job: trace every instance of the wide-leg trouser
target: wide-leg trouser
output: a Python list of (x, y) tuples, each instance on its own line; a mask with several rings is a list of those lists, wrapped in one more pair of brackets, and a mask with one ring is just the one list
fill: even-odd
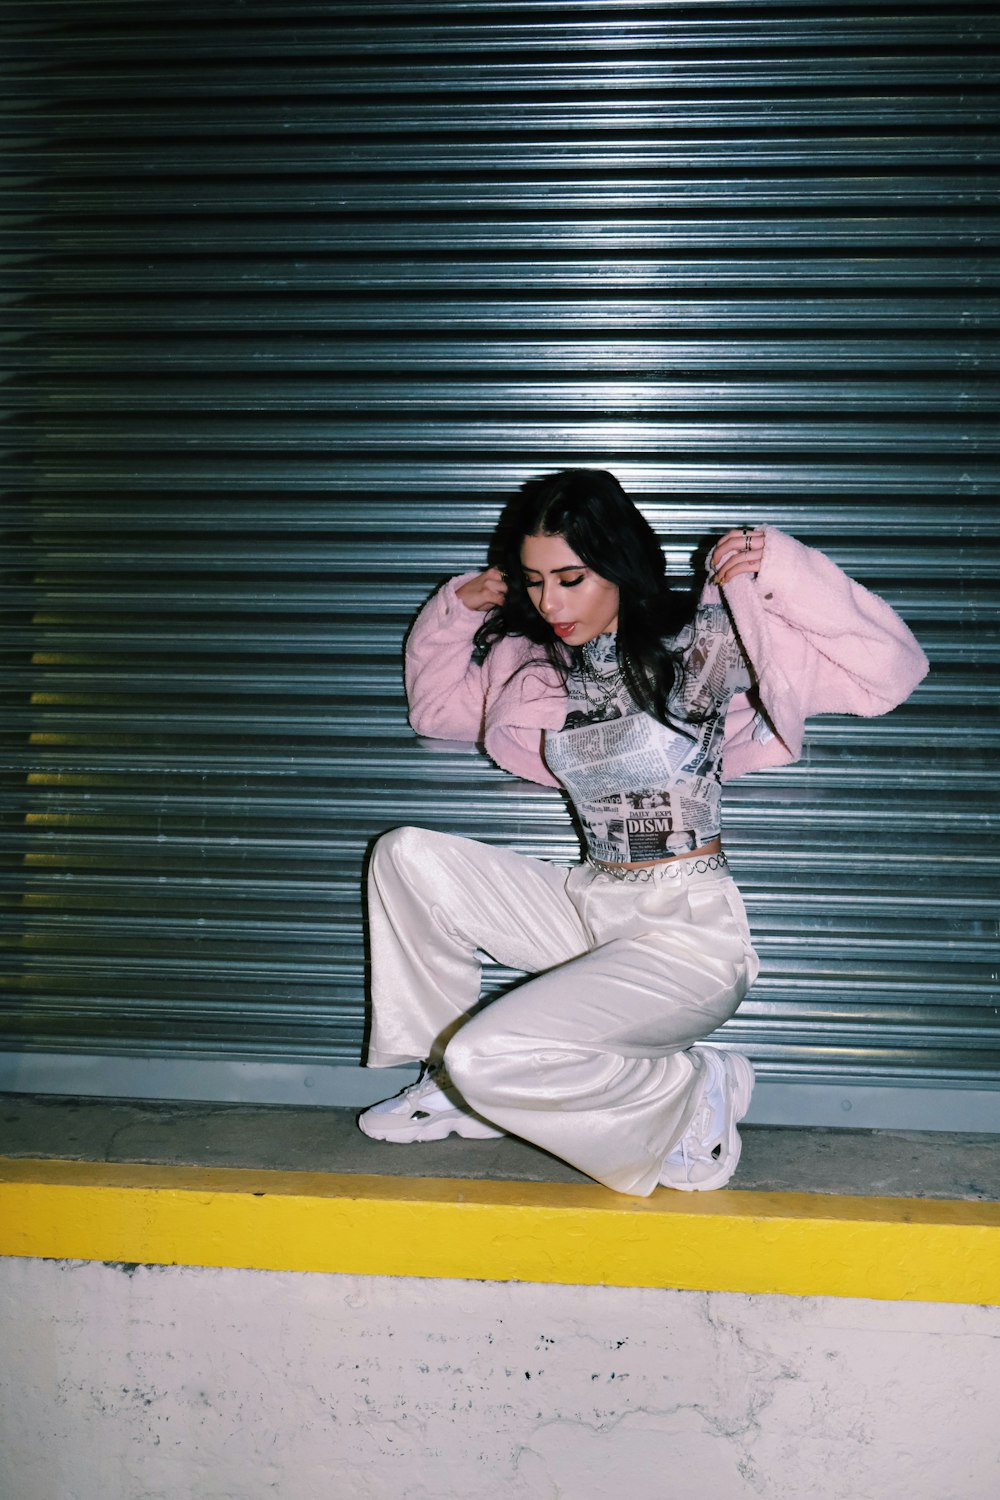
[[(369, 894), (373, 1014), (367, 1064), (375, 1067), (443, 1057), (451, 1078), (471, 1107), (505, 1131), (524, 1137), (617, 1191), (645, 1196), (655, 1188), (664, 1157), (676, 1146), (700, 1101), (703, 1080), (699, 1055), (686, 1050), (731, 1017), (758, 972), (742, 901), (732, 877), (703, 860), (668, 861), (646, 882), (621, 881), (590, 866), (564, 867), (434, 831), (403, 827), (380, 838), (370, 863)], [(478, 1002), (482, 952), (504, 965), (536, 975), (468, 1017)]]

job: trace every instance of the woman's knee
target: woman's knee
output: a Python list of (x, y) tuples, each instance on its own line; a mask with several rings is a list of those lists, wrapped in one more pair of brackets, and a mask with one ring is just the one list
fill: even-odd
[(508, 1103), (511, 1090), (517, 1091), (531, 1067), (530, 1057), (523, 1046), (518, 1046), (516, 1039), (487, 1023), (488, 1010), (464, 1025), (451, 1039), (445, 1051), (444, 1062), (449, 1077), (469, 1103), (481, 1108)]
[(501, 1038), (485, 1031), (477, 1022), (480, 1017), (464, 1025), (450, 1040), (445, 1051), (444, 1062), (449, 1077), (467, 1100), (473, 1095), (480, 1097), (504, 1070), (504, 1051)]
[(464, 1035), (471, 1028), (468, 1022), (448, 1042), (444, 1055), (444, 1064), (448, 1075), (465, 1097), (467, 1086), (475, 1086), (477, 1071), (481, 1073), (481, 1055), (477, 1046)]
[(380, 836), (373, 846), (369, 866), (369, 878), (377, 883), (387, 880), (402, 879), (409, 885), (420, 884), (429, 864), (431, 852), (428, 848), (428, 830), (415, 826), (405, 825), (388, 831)]
[(406, 857), (414, 844), (416, 836), (422, 831), (417, 828), (409, 825), (392, 829), (380, 835), (373, 845), (372, 854), (372, 864), (380, 864), (386, 861), (395, 861), (401, 856)]
[(460, 842), (450, 835), (415, 825), (403, 825), (383, 833), (372, 846), (371, 865), (376, 868), (383, 867), (388, 863), (398, 869), (413, 866), (423, 869), (438, 862), (447, 862), (452, 844)]

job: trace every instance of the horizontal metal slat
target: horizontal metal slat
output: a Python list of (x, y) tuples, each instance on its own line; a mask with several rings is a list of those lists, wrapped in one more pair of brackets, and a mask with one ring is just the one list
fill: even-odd
[[(179, 35), (177, 26), (154, 15), (132, 14), (113, 30), (75, 30), (71, 53), (80, 63), (95, 59), (110, 65), (155, 57), (159, 64), (206, 61), (217, 65), (236, 61), (306, 59), (325, 53), (343, 66), (348, 58), (375, 56), (380, 59), (426, 51), (437, 56), (469, 53), (477, 59), (497, 52), (516, 57), (551, 50), (557, 59), (589, 52), (626, 54), (640, 49), (662, 53), (710, 50), (718, 56), (775, 49), (787, 55), (804, 50), (832, 50), (840, 54), (900, 47), (899, 17), (846, 15), (742, 19), (736, 28), (725, 16), (704, 13), (696, 18), (631, 16), (607, 7), (596, 24), (583, 10), (570, 17), (555, 11), (526, 20), (510, 13), (502, 26), (484, 22), (464, 6), (446, 20), (430, 9), (411, 24), (396, 10), (397, 27), (371, 26), (348, 14), (335, 20), (325, 11), (316, 12), (307, 25), (275, 27), (273, 14), (259, 27), (247, 12), (240, 28), (220, 26), (207, 11)], [(914, 51), (951, 52), (1000, 40), (997, 18), (980, 8), (970, 17), (958, 6), (950, 16), (926, 15), (907, 5), (906, 46)], [(49, 38), (59, 56), (59, 37)]]
[[(100, 603), (102, 586), (107, 607), (118, 609), (152, 600), (202, 614), (221, 606), (222, 616), (233, 606), (270, 613), (283, 605), (290, 610), (323, 611), (340, 621), (350, 607), (361, 607), (372, 595), (364, 577), (374, 568), (390, 580), (409, 574), (411, 592), (386, 594), (371, 625), (376, 635), (384, 617), (391, 629), (398, 625), (397, 609), (403, 610), (443, 578), (465, 572), (483, 557), (489, 530), (472, 522), (464, 535), (424, 536), (419, 528), (401, 529), (398, 539), (390, 542), (373, 527), (347, 526), (342, 542), (323, 527), (319, 535), (273, 544), (274, 562), (263, 561), (252, 525), (246, 535), (219, 538), (217, 545), (187, 546), (168, 533), (151, 543), (139, 529), (132, 543), (102, 549), (99, 539), (68, 538), (62, 549), (57, 538), (48, 539), (43, 557), (13, 541), (7, 564), (34, 565), (32, 582), (11, 579), (18, 605), (56, 606), (76, 596), (81, 603)], [(975, 586), (996, 579), (1000, 560), (985, 547), (981, 557), (961, 546), (962, 538), (936, 558), (926, 539), (901, 539), (887, 558), (857, 542), (827, 543), (845, 570), (876, 588), (912, 579), (929, 584), (958, 580), (968, 584), (971, 591), (954, 602), (960, 605), (994, 597), (978, 593)], [(666, 552), (673, 573), (687, 573), (692, 549), (704, 537), (681, 531)], [(275, 572), (294, 575), (279, 594), (258, 586)], [(355, 574), (352, 596), (340, 595), (340, 579)], [(765, 507), (757, 506), (753, 516), (763, 524), (771, 519)], [(718, 519), (734, 524), (740, 517), (729, 507)], [(328, 580), (338, 579), (338, 596), (331, 596)], [(164, 577), (173, 561), (178, 578)], [(197, 599), (204, 598), (204, 610), (197, 610)], [(968, 539), (989, 533), (982, 528)], [(229, 580), (224, 574), (247, 575)], [(126, 566), (133, 576), (121, 577)], [(215, 581), (198, 575), (219, 575)], [(154, 574), (149, 582), (138, 575)]]
[[(268, 210), (276, 216), (430, 212), (469, 215), (483, 211), (545, 212), (556, 199), (564, 212), (641, 213), (672, 211), (689, 214), (721, 210), (737, 220), (748, 211), (787, 209), (799, 215), (841, 206), (874, 208), (883, 216), (921, 208), (973, 209), (994, 203), (995, 180), (983, 170), (898, 174), (887, 169), (854, 175), (842, 170), (798, 175), (715, 176), (626, 174), (610, 159), (604, 174), (518, 176), (438, 175), (429, 181), (394, 170), (360, 182), (331, 172), (311, 180), (281, 177), (275, 184), (229, 176), (223, 194), (208, 185), (195, 190), (169, 178), (158, 184), (128, 178), (111, 192), (106, 182), (87, 185), (68, 182), (58, 189), (13, 177), (1, 180), (6, 212), (25, 215), (43, 212), (117, 220), (148, 215), (263, 215)], [(998, 232), (994, 215), (979, 221), (979, 237)]]
[(730, 381), (737, 375), (794, 372), (814, 380), (818, 371), (841, 377), (840, 398), (850, 399), (860, 373), (891, 376), (897, 383), (911, 375), (925, 381), (939, 373), (958, 372), (962, 379), (1000, 369), (1000, 349), (996, 340), (958, 327), (953, 333), (872, 335), (845, 328), (835, 334), (748, 337), (724, 333), (666, 337), (649, 334), (563, 338), (513, 329), (501, 337), (412, 335), (374, 330), (365, 338), (339, 336), (332, 339), (269, 332), (250, 341), (212, 331), (197, 335), (173, 335), (159, 342), (154, 359), (144, 332), (107, 334), (95, 345), (84, 332), (40, 336), (0, 332), (0, 346), (9, 369), (26, 373), (47, 370), (53, 381), (83, 372), (104, 378), (126, 372), (156, 374), (166, 382), (183, 373), (203, 380), (224, 372), (234, 382), (251, 373), (263, 379), (273, 374), (329, 377), (348, 370), (384, 376), (390, 355), (392, 372), (432, 373), (464, 371), (469, 379), (493, 371), (542, 374), (588, 371), (696, 375), (723, 371)]
[[(136, 31), (137, 15), (133, 0), (93, 0), (85, 16), (80, 18), (77, 0), (7, 0), (13, 33), (20, 24), (26, 36), (47, 35), (45, 28), (71, 24), (75, 36), (81, 26), (118, 26)], [(237, 16), (251, 22), (275, 23), (274, 0), (175, 0), (170, 13), (186, 27), (220, 24)], [(502, 21), (546, 18), (566, 22), (561, 0), (494, 0), (487, 13), (490, 20)], [(302, 22), (358, 21), (357, 5), (350, 0), (300, 0), (295, 11)], [(865, 14), (901, 18), (904, 24), (926, 12), (939, 17), (939, 0), (907, 0), (903, 10), (897, 0), (865, 0)], [(616, 0), (615, 11), (622, 17), (639, 16), (652, 10), (657, 18), (679, 14), (690, 20), (691, 0)], [(743, 0), (741, 10), (749, 16), (765, 16), (777, 10), (782, 20), (799, 12), (815, 15), (817, 0)], [(364, 15), (402, 19), (414, 16), (420, 22), (427, 14), (426, 0), (368, 0)], [(467, 0), (438, 0), (434, 7), (435, 17), (474, 17), (478, 9)], [(987, 0), (957, 0), (951, 11), (969, 20), (996, 14)], [(599, 23), (608, 15), (608, 0), (579, 0), (574, 13), (579, 16), (594, 15)], [(703, 0), (698, 12), (708, 20), (729, 18), (729, 0)], [(160, 25), (160, 15), (149, 16), (153, 27)]]
[[(394, 140), (391, 155), (392, 176), (424, 178), (429, 174), (505, 175), (509, 173), (617, 173), (739, 172), (741, 177), (781, 168), (810, 177), (830, 168), (863, 170), (867, 176), (914, 167), (940, 172), (947, 167), (979, 175), (986, 166), (1000, 162), (1000, 141), (994, 132), (959, 132), (943, 139), (938, 128), (922, 139), (911, 132), (897, 136), (861, 134), (844, 137), (814, 136), (791, 139), (772, 136), (749, 141), (743, 136), (684, 139), (672, 134), (661, 141), (635, 139), (629, 134), (592, 141), (582, 140), (577, 127), (564, 139), (469, 142), (452, 139), (426, 139), (432, 120), (417, 122), (417, 141)], [(190, 141), (173, 146), (161, 142), (152, 154), (147, 125), (145, 141), (116, 140), (100, 145), (37, 142), (5, 165), (8, 172), (29, 178), (42, 171), (57, 169), (66, 193), (70, 183), (92, 178), (96, 184), (140, 178), (147, 191), (168, 178), (172, 186), (189, 178), (205, 183), (277, 175), (327, 181), (358, 176), (384, 178), (387, 174), (386, 145), (350, 136), (316, 143), (287, 142), (214, 145), (201, 142), (193, 153)]]
[[(426, 492), (405, 491), (420, 506), (408, 523), (397, 496), (377, 487), (366, 493), (357, 473), (350, 475), (341, 493), (334, 474), (317, 495), (228, 496), (212, 485), (195, 499), (143, 488), (141, 503), (134, 495), (121, 500), (81, 483), (70, 493), (51, 493), (11, 502), (4, 508), (11, 538), (27, 530), (40, 546), (63, 542), (93, 547), (110, 531), (119, 537), (178, 534), (191, 538), (190, 556), (194, 561), (202, 549), (198, 532), (241, 537), (285, 535), (290, 546), (299, 533), (340, 538), (376, 533), (411, 540), (448, 538), (457, 545), (482, 546), (492, 536), (502, 502), (516, 487), (517, 479), (491, 468), (487, 482), (433, 486)], [(982, 557), (964, 551), (968, 539), (1000, 540), (1000, 516), (993, 497), (954, 499), (943, 527), (941, 505), (933, 499), (889, 500), (798, 502), (761, 491), (755, 514), (763, 521), (827, 547), (848, 571), (890, 567), (902, 551), (922, 558), (935, 579), (942, 568), (973, 586), (981, 564), (990, 562), (991, 548), (984, 548)], [(670, 473), (630, 473), (630, 492), (659, 537), (670, 571), (686, 570), (690, 554), (707, 531), (730, 529), (736, 498), (693, 497), (673, 490)], [(360, 580), (355, 593), (329, 600), (331, 608), (353, 609), (362, 603), (366, 584)], [(392, 610), (407, 608), (407, 601), (392, 593), (388, 601)], [(432, 586), (433, 569), (418, 587)], [(415, 591), (411, 603), (423, 602)], [(401, 470), (399, 488), (407, 484)]]
[[(923, 498), (938, 496), (967, 500), (1000, 492), (1000, 468), (986, 460), (946, 461), (925, 459), (918, 464), (905, 459), (832, 463), (824, 460), (761, 459), (693, 462), (620, 456), (606, 449), (565, 451), (559, 456), (568, 465), (613, 466), (620, 482), (638, 495), (646, 488), (675, 493), (682, 499), (725, 494), (732, 520), (757, 519), (766, 512), (762, 496), (857, 498), (858, 502), (878, 504), (887, 496)], [(364, 494), (376, 488), (410, 494), (496, 494), (498, 479), (506, 480), (508, 493), (541, 471), (547, 458), (498, 455), (492, 463), (416, 457), (387, 462), (379, 458), (364, 464), (338, 454), (336, 465), (301, 459), (280, 476), (285, 494), (348, 491), (353, 485)], [(180, 466), (165, 455), (150, 455), (136, 468), (143, 491), (167, 489), (174, 493), (274, 494), (275, 476), (256, 467), (200, 457), (197, 463)], [(6, 480), (9, 486), (36, 489), (40, 476), (53, 499), (77, 488), (81, 469), (47, 459), (43, 467), (7, 467)], [(137, 482), (103, 457), (87, 466), (86, 481), (109, 495), (133, 493)], [(433, 577), (440, 577), (448, 570), (450, 557), (445, 557)], [(456, 558), (452, 572), (463, 571), (467, 558)], [(397, 571), (391, 557), (382, 565), (390, 573)]]
[[(989, 45), (977, 53), (972, 36), (961, 49), (942, 46), (929, 55), (908, 55), (897, 47), (878, 55), (781, 57), (755, 56), (679, 59), (620, 57), (596, 59), (560, 56), (533, 62), (523, 58), (441, 61), (428, 55), (397, 64), (340, 63), (339, 58), (282, 60), (265, 57), (266, 67), (250, 70), (239, 57), (220, 57), (213, 67), (196, 71), (182, 58), (174, 67), (153, 57), (123, 58), (117, 68), (97, 60), (86, 66), (74, 47), (68, 61), (78, 63), (77, 73), (51, 67), (51, 48), (31, 66), (20, 93), (23, 105), (40, 96), (68, 100), (150, 99), (242, 98), (248, 106), (282, 97), (328, 96), (335, 72), (339, 97), (412, 94), (473, 98), (496, 92), (502, 96), (608, 94), (665, 90), (718, 92), (724, 97), (753, 96), (757, 101), (774, 91), (884, 90), (890, 92), (937, 88), (954, 93), (982, 90), (988, 96), (996, 81)], [(218, 37), (210, 45), (217, 54)]]
[[(270, 261), (249, 261), (234, 252), (241, 237), (239, 224), (215, 226), (201, 244), (202, 257), (192, 264), (192, 230), (175, 226), (176, 252), (166, 255), (169, 236), (129, 232), (130, 259), (104, 257), (96, 264), (76, 253), (86, 250), (87, 229), (36, 236), (66, 247), (65, 257), (39, 262), (26, 258), (7, 275), (10, 294), (97, 298), (147, 295), (154, 284), (161, 293), (202, 294), (217, 303), (220, 294), (341, 295), (348, 286), (405, 290), (417, 285), (432, 289), (447, 271), (449, 293), (459, 286), (567, 290), (598, 283), (602, 290), (660, 288), (666, 278), (673, 290), (781, 292), (821, 289), (828, 297), (890, 287), (894, 293), (966, 290), (975, 296), (1000, 288), (1000, 254), (969, 254), (953, 264), (919, 250), (904, 254), (853, 244), (834, 257), (810, 252), (807, 239), (826, 242), (820, 224), (807, 231), (798, 221), (788, 241), (796, 253), (770, 256), (756, 248), (769, 237), (769, 225), (741, 225), (725, 236), (731, 249), (725, 257), (707, 252), (687, 257), (668, 251), (708, 239), (712, 226), (704, 224), (607, 220), (558, 225), (559, 257), (551, 252), (557, 226), (544, 222), (476, 221), (461, 225), (356, 223), (342, 227), (337, 250), (319, 251), (309, 235), (303, 254)], [(432, 250), (448, 257), (442, 266), (421, 257)], [(365, 249), (381, 256), (376, 266), (358, 257)], [(145, 238), (156, 255), (137, 256)], [(856, 241), (868, 240), (869, 225), (857, 228)], [(742, 240), (747, 253), (731, 253)], [(901, 233), (913, 235), (912, 226), (901, 225)]]
[(738, 451), (746, 453), (814, 450), (826, 453), (879, 451), (900, 447), (909, 454), (993, 453), (1000, 450), (1000, 433), (995, 422), (970, 419), (960, 422), (897, 419), (838, 421), (782, 420), (768, 416), (744, 424), (723, 419), (677, 422), (653, 419), (573, 421), (550, 409), (541, 421), (528, 411), (520, 422), (481, 419), (467, 424), (441, 421), (430, 410), (419, 423), (402, 414), (379, 425), (363, 420), (315, 421), (295, 415), (267, 431), (250, 417), (245, 423), (205, 414), (188, 424), (149, 415), (120, 418), (102, 430), (92, 417), (78, 420), (46, 411), (35, 418), (36, 435), (54, 451), (68, 446), (77, 454), (111, 449), (116, 452), (170, 450), (180, 441), (188, 452), (235, 449), (243, 453), (348, 449), (351, 453), (440, 450), (508, 451), (542, 453), (581, 450), (616, 453)]
[(381, 336), (409, 330), (467, 330), (485, 333), (562, 330), (620, 337), (623, 329), (663, 336), (667, 331), (758, 330), (771, 339), (776, 329), (836, 329), (843, 337), (862, 329), (868, 334), (889, 330), (987, 331), (1000, 327), (1000, 299), (995, 295), (873, 295), (805, 293), (789, 301), (776, 296), (672, 296), (662, 292), (641, 298), (600, 296), (449, 298), (370, 297), (368, 284), (360, 285), (357, 297), (288, 297), (261, 309), (248, 297), (176, 298), (167, 306), (153, 295), (96, 303), (46, 298), (0, 302), (7, 328), (32, 328), (41, 323), (68, 336), (175, 335), (197, 330), (220, 334), (238, 329), (257, 338), (301, 330), (312, 338), (322, 331), (337, 337), (364, 329)]
[(361, 412), (373, 420), (408, 411), (478, 413), (552, 411), (696, 412), (699, 416), (734, 411), (835, 412), (838, 422), (844, 413), (962, 413), (964, 431), (980, 412), (989, 412), (991, 424), (1000, 404), (1000, 380), (981, 377), (975, 381), (934, 378), (880, 380), (855, 378), (847, 388), (842, 380), (815, 378), (698, 381), (694, 379), (553, 379), (552, 374), (514, 380), (424, 379), (417, 387), (411, 379), (258, 378), (171, 378), (162, 374), (147, 380), (107, 378), (98, 387), (53, 379), (25, 382), (6, 402), (9, 411), (87, 416), (89, 423), (109, 414), (238, 412), (283, 414)]
[(935, 132), (946, 152), (952, 144), (945, 132), (974, 133), (1000, 121), (1000, 102), (991, 90), (974, 99), (884, 89), (866, 95), (854, 86), (839, 93), (768, 97), (765, 120), (759, 100), (716, 97), (701, 99), (651, 90), (650, 96), (586, 96), (570, 100), (534, 98), (527, 112), (521, 102), (502, 98), (481, 102), (465, 97), (425, 100), (413, 97), (358, 97), (345, 104), (327, 94), (289, 100), (257, 100), (251, 113), (241, 101), (213, 99), (209, 106), (197, 106), (188, 97), (165, 104), (152, 100), (115, 99), (110, 110), (108, 97), (53, 108), (48, 97), (41, 95), (28, 104), (13, 91), (0, 100), (0, 125), (12, 135), (26, 136), (31, 149), (45, 150), (56, 140), (75, 146), (87, 141), (175, 141), (260, 140), (275, 136), (300, 143), (321, 136), (332, 141), (378, 137), (460, 138), (483, 135), (519, 138), (572, 132), (576, 137), (632, 132), (635, 136), (702, 130), (707, 141), (732, 130), (745, 133), (749, 144), (781, 131), (839, 132), (854, 138), (868, 131), (906, 131), (919, 137)]

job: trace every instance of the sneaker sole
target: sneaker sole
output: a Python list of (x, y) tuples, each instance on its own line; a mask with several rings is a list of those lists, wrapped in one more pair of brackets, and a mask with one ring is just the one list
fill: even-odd
[(469, 1139), (498, 1139), (507, 1134), (478, 1118), (457, 1114), (444, 1114), (421, 1121), (404, 1120), (395, 1125), (387, 1115), (367, 1123), (363, 1113), (358, 1119), (358, 1126), (365, 1135), (372, 1139), (390, 1143), (404, 1144), (441, 1141), (453, 1134)]
[(738, 1167), (742, 1150), (742, 1142), (737, 1127), (747, 1113), (755, 1080), (754, 1070), (749, 1060), (742, 1053), (727, 1053), (717, 1048), (713, 1048), (722, 1059), (728, 1080), (732, 1083), (734, 1107), (728, 1137), (724, 1142), (717, 1173), (697, 1183), (679, 1182), (660, 1183), (674, 1190), (691, 1192), (719, 1190), (728, 1183)]

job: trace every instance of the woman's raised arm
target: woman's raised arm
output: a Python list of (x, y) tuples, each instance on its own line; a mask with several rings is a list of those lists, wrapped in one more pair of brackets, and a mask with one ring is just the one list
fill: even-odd
[(474, 637), (487, 611), (503, 600), (506, 586), (497, 568), (463, 575), (444, 585), (421, 610), (406, 642), (405, 677), (410, 722), (416, 733), (427, 737), (480, 741), (484, 732), (485, 688), (482, 665), (473, 658)]

